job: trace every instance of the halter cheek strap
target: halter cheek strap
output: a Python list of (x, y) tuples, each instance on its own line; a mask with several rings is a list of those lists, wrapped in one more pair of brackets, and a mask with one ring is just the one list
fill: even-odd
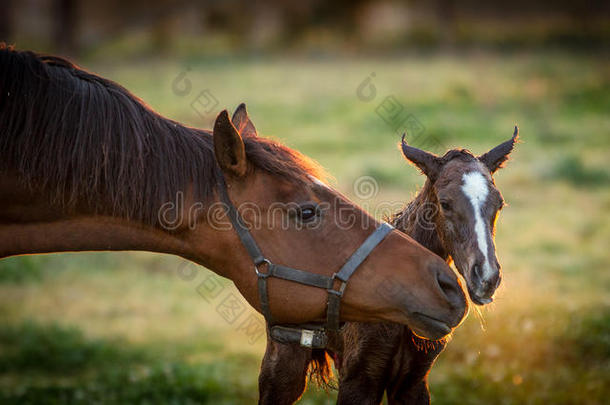
[[(269, 325), (273, 325), (274, 321), (270, 310), (267, 287), (267, 281), (270, 276), (314, 287), (326, 289), (328, 293), (327, 310), (327, 318), (326, 329), (331, 330), (338, 330), (340, 325), (340, 301), (344, 293), (348, 280), (379, 243), (394, 229), (390, 224), (384, 222), (376, 229), (350, 257), (340, 270), (329, 277), (322, 275), (275, 264), (265, 257), (248, 229), (244, 224), (236, 208), (229, 198), (224, 178), (220, 175), (218, 181), (219, 198), (225, 206), (227, 214), (242, 244), (252, 259), (254, 266), (254, 270), (258, 278), (258, 288), (261, 311)], [(334, 289), (337, 281), (339, 282), (338, 289)]]
[(356, 270), (375, 248), (395, 227), (385, 222), (383, 222), (363, 243), (350, 257), (337, 273), (333, 274), (332, 279), (332, 285), (336, 279), (341, 282), (338, 290), (334, 290), (332, 287), (328, 289), (327, 322), (329, 329), (336, 330), (339, 328), (340, 313), (340, 302), (349, 279)]

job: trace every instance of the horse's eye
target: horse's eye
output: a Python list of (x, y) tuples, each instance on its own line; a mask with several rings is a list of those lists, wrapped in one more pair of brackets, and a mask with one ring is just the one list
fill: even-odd
[(451, 205), (446, 201), (442, 201), (440, 202), (441, 208), (445, 211), (450, 211), (451, 209)]
[(316, 217), (317, 211), (315, 206), (313, 205), (308, 205), (301, 206), (299, 212), (300, 218), (303, 222), (307, 222), (312, 220)]

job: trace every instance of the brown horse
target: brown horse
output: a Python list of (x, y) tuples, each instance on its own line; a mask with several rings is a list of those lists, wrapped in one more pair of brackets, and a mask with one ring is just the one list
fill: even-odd
[[(493, 238), (497, 215), (504, 202), (494, 183), (493, 174), (507, 159), (518, 136), (517, 127), (512, 138), (477, 158), (466, 150), (452, 150), (439, 157), (406, 144), (403, 137), (402, 150), (405, 157), (419, 168), (427, 177), (424, 187), (405, 209), (394, 216), (393, 224), (447, 261), (454, 261), (458, 270), (466, 279), (471, 299), (478, 304), (489, 303), (500, 282), (500, 266), (497, 260)], [(300, 397), (305, 387), (308, 369), (311, 365), (312, 375), (323, 383), (328, 382), (330, 368), (327, 353), (332, 357), (339, 372), (338, 404), (379, 404), (386, 391), (389, 404), (426, 404), (430, 402), (427, 375), (436, 358), (445, 347), (446, 341), (430, 342), (421, 341), (407, 326), (393, 324), (346, 323), (340, 333), (332, 335), (326, 350), (305, 348), (295, 344), (280, 343), (269, 338), (259, 380), (260, 404), (291, 404)]]
[[(244, 222), (251, 224), (251, 235), (269, 260), (301, 269), (311, 278), (330, 277), (380, 224), (336, 191), (317, 181), (324, 176), (316, 164), (301, 154), (268, 139), (258, 137), (243, 105), (238, 108), (231, 121), (225, 109), (216, 119), (213, 131), (193, 129), (159, 115), (118, 84), (83, 70), (64, 59), (0, 46), (0, 258), (14, 255), (65, 251), (140, 250), (178, 255), (198, 263), (232, 280), (251, 305), (260, 311), (256, 269), (233, 224), (226, 219), (231, 210), (219, 203), (221, 195), (238, 209)], [(462, 320), (467, 306), (463, 289), (447, 263), (401, 232), (391, 231), (364, 261), (351, 278), (341, 302), (341, 319), (355, 321), (388, 321), (407, 324), (423, 337), (437, 339), (449, 333)], [(278, 322), (299, 323), (325, 319), (327, 291), (272, 277), (267, 288), (271, 313)], [(400, 286), (398, 294), (386, 295), (376, 293), (376, 285), (386, 280)], [(177, 200), (180, 193), (185, 201), (174, 211), (166, 211), (167, 204)]]

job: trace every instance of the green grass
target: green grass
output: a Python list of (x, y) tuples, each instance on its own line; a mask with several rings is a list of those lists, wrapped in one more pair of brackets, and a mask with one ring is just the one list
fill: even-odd
[[(109, 58), (86, 60), (81, 64), (124, 85), (163, 114), (192, 125), (210, 128), (215, 112), (245, 102), (260, 133), (274, 137), (320, 161), (336, 179), (335, 186), (380, 218), (387, 202), (408, 201), (424, 181), (417, 170), (405, 163), (396, 147), (402, 128), (394, 130), (375, 112), (386, 96), (393, 96), (425, 127), (422, 137), (411, 141), (438, 145), (438, 152), (461, 146), (480, 154), (511, 136), (514, 123), (520, 126), (522, 140), (508, 165), (494, 177), (509, 206), (500, 214), (496, 242), (505, 277), (495, 302), (477, 315), (473, 309), (429, 375), (434, 404), (602, 404), (610, 394), (610, 272), (609, 168), (606, 161), (610, 147), (610, 83), (605, 56), (551, 52), (499, 54), (471, 52), (464, 55), (428, 54), (380, 59), (229, 57), (118, 61)], [(0, 261), (0, 403), (171, 403), (250, 404), (256, 400), (258, 370), (264, 349), (264, 338), (252, 342), (234, 325), (228, 325), (216, 311), (217, 302), (207, 302), (196, 289), (210, 272), (200, 269), (192, 280), (179, 277), (180, 259), (144, 253), (94, 253), (22, 257)], [(203, 89), (209, 89), (219, 103), (214, 111), (200, 118), (190, 104)], [(355, 197), (354, 182), (362, 175), (375, 177), (380, 192), (365, 201)], [(371, 102), (360, 101), (355, 90), (373, 71), (377, 95)], [(310, 386), (301, 404), (334, 404), (334, 393), (327, 394)], [(193, 90), (182, 97), (172, 91), (172, 81), (185, 69)], [(223, 282), (227, 291), (235, 291), (231, 283)]]
[(610, 183), (610, 171), (599, 168), (591, 168), (584, 165), (581, 158), (575, 155), (567, 155), (564, 159), (557, 163), (553, 169), (553, 174), (554, 178), (567, 181), (578, 187), (599, 187), (608, 186)]
[(142, 353), (125, 353), (118, 349), (121, 343), (111, 344), (102, 340), (87, 341), (78, 329), (64, 327), (54, 324), (45, 327), (32, 322), (27, 322), (20, 325), (4, 325), (0, 333), (0, 343), (3, 349), (2, 358), (0, 362), (0, 372), (5, 373), (9, 371), (24, 373), (60, 373), (70, 375), (81, 372), (91, 367), (106, 367), (111, 364), (124, 366), (137, 361), (142, 357)]
[[(579, 403), (596, 404), (605, 403), (610, 376), (610, 307), (598, 308), (583, 308), (571, 311), (563, 306), (559, 308), (545, 308), (541, 305), (534, 314), (514, 314), (514, 319), (506, 320), (501, 328), (491, 326), (491, 320), (487, 321), (488, 332), (484, 333), (478, 332), (476, 322), (467, 322), (457, 334), (469, 341), (469, 346), (450, 345), (433, 370), (431, 377), (433, 398), (436, 403), (453, 403), (455, 398), (461, 398), (463, 403), (474, 404), (502, 403), (511, 404)], [(507, 336), (500, 338), (496, 333), (500, 330)], [(494, 340), (488, 339), (491, 334), (495, 336)]]
[[(86, 339), (82, 332), (73, 327), (67, 328), (55, 324), (43, 325), (28, 321), (20, 326), (5, 325), (0, 335), (0, 344), (3, 349), (0, 358), (0, 376), (10, 372), (16, 380), (0, 396), (5, 401), (41, 403), (94, 403), (232, 403), (239, 401), (253, 400), (251, 380), (243, 381), (238, 372), (244, 368), (253, 368), (257, 360), (251, 356), (232, 356), (231, 361), (191, 364), (181, 359), (172, 357), (168, 351), (150, 344), (146, 347), (130, 345), (123, 341), (111, 341), (103, 339)], [(225, 389), (227, 385), (233, 387), (230, 391)]]
[(27, 283), (41, 280), (44, 273), (40, 264), (45, 258), (27, 256), (25, 257), (13, 257), (0, 261), (0, 283)]

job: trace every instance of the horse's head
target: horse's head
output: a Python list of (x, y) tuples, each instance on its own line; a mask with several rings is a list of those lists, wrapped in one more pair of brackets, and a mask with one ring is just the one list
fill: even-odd
[(497, 259), (494, 242), (495, 224), (498, 213), (504, 205), (504, 201), (493, 180), (493, 175), (508, 158), (519, 135), (517, 127), (512, 138), (477, 158), (465, 150), (450, 150), (442, 158), (409, 145), (403, 139), (402, 148), (404, 156), (418, 167), (428, 178), (432, 186), (430, 199), (436, 205), (434, 222), (436, 230), (447, 253), (452, 257), (459, 272), (464, 276), (471, 299), (478, 305), (490, 303), (493, 295), (501, 280), (500, 264)]
[[(312, 273), (329, 276), (338, 271), (350, 256), (380, 224), (342, 195), (324, 183), (321, 171), (307, 158), (292, 150), (267, 139), (259, 138), (242, 104), (230, 120), (226, 111), (221, 112), (216, 121), (213, 132), (215, 156), (226, 181), (229, 197), (243, 218), (260, 248), (272, 262)], [(401, 232), (393, 230), (372, 252), (350, 278), (341, 301), (341, 319), (348, 321), (389, 321), (407, 324), (422, 337), (437, 339), (450, 332), (463, 318), (467, 306), (464, 292), (457, 278), (444, 261)], [(275, 320), (284, 323), (299, 323), (325, 319), (327, 291), (272, 277), (268, 279), (270, 309)], [(232, 267), (230, 275), (246, 299), (256, 308), (260, 308), (254, 266), (233, 229), (227, 227), (214, 238), (226, 257), (225, 267)]]

